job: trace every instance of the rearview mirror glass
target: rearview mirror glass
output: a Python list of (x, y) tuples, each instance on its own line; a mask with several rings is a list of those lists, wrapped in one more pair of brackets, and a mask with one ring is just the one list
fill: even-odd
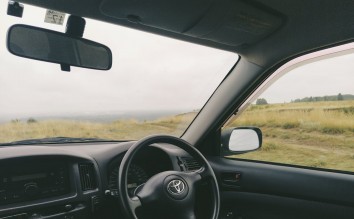
[(239, 128), (235, 128), (223, 131), (222, 136), (222, 140), (224, 149), (229, 152), (232, 153), (238, 154), (256, 150), (260, 148), (262, 143), (262, 133), (260, 129), (255, 127), (241, 127)]
[(54, 63), (62, 64), (79, 67), (103, 70), (107, 70), (111, 68), (112, 62), (112, 54), (110, 50), (107, 46), (88, 40), (80, 38), (75, 38), (62, 33), (41, 28), (25, 25), (15, 25), (9, 28), (7, 36), (7, 47), (10, 53), (22, 57)]

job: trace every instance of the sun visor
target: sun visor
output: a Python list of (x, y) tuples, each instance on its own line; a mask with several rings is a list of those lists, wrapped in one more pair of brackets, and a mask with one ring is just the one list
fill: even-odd
[[(200, 20), (194, 27), (184, 33), (187, 35), (193, 36), (232, 46), (241, 46), (254, 43), (262, 39), (271, 34), (281, 27), (283, 23), (283, 19), (281, 15), (258, 5), (252, 5), (243, 1), (234, 1), (224, 0), (217, 3), (218, 6), (211, 7), (208, 12)], [(223, 1), (223, 5), (219, 3)]]
[(251, 4), (245, 1), (235, 0), (172, 0), (168, 1), (164, 0), (103, 0), (100, 8), (101, 12), (107, 16), (117, 19), (124, 19), (136, 22), (142, 25), (204, 39), (232, 46), (241, 46), (246, 44), (253, 43), (267, 36), (275, 31), (282, 25), (283, 21), (282, 16), (271, 10), (266, 10), (263, 6)]
[(138, 23), (148, 26), (175, 32), (181, 33), (190, 28), (190, 25), (193, 25), (193, 22), (197, 22), (205, 13), (210, 6), (211, 0), (136, 0), (103, 0), (100, 9), (103, 14), (118, 19), (126, 19), (128, 20), (135, 17), (139, 19)]

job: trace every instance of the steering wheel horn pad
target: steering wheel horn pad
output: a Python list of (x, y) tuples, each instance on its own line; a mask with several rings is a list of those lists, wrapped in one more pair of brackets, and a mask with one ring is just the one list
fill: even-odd
[(183, 200), (187, 196), (189, 192), (189, 188), (188, 184), (182, 177), (175, 175), (169, 175), (171, 176), (167, 176), (164, 181), (164, 186), (166, 189), (168, 195), (172, 198), (178, 200)]

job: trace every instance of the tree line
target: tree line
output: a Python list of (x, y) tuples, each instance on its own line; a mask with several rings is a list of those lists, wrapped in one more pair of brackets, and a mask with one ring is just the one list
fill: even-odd
[(335, 101), (350, 100), (354, 100), (354, 95), (347, 94), (343, 94), (339, 93), (338, 95), (322, 96), (316, 96), (312, 97), (312, 96), (299, 99), (296, 99), (291, 101), (292, 103), (301, 102), (309, 102), (326, 101)]
[[(313, 96), (301, 98), (293, 100), (291, 100), (291, 103), (305, 102), (309, 102), (328, 101), (335, 101), (350, 100), (354, 100), (354, 95), (348, 94), (343, 94), (339, 93), (338, 95), (334, 95), (318, 96)], [(256, 100), (256, 105), (267, 105), (268, 103), (266, 99), (264, 98), (260, 98)]]

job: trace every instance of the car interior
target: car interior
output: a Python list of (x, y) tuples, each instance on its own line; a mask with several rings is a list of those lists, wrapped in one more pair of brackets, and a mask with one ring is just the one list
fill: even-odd
[[(21, 57), (35, 59), (30, 62), (45, 61), (60, 65), (62, 71), (70, 71), (70, 66), (109, 71), (115, 56), (107, 45), (85, 39), (83, 19), (90, 19), (225, 51), (237, 54), (239, 58), (183, 133), (177, 137), (160, 133), (152, 133), (140, 139), (91, 141), (85, 140), (49, 142), (45, 140), (41, 142), (17, 141), (1, 144), (0, 151), (0, 219), (70, 219), (91, 218), (108, 219), (112, 218), (191, 219), (278, 219), (354, 218), (354, 176), (352, 172), (335, 170), (321, 170), (314, 167), (302, 168), (291, 165), (231, 158), (235, 155), (258, 150), (262, 145), (262, 129), (255, 127), (236, 127), (224, 129), (226, 122), (233, 117), (237, 117), (258, 93), (265, 89), (269, 81), (277, 72), (320, 55), (325, 51), (344, 51), (353, 48), (354, 26), (354, 1), (348, 0), (335, 1), (331, 0), (193, 0), (167, 1), (153, 0), (137, 1), (115, 0), (22, 0), (8, 3), (8, 14), (19, 17), (29, 5), (60, 12), (70, 15), (66, 34), (21, 24), (14, 25), (8, 31), (6, 46), (10, 53)], [(29, 47), (44, 34), (56, 45), (55, 51), (60, 51), (76, 43), (80, 48), (72, 47), (71, 55), (58, 52), (42, 57), (35, 47)], [(84, 52), (95, 55), (79, 61), (73, 59)], [(20, 49), (22, 40), (27, 42)]]

